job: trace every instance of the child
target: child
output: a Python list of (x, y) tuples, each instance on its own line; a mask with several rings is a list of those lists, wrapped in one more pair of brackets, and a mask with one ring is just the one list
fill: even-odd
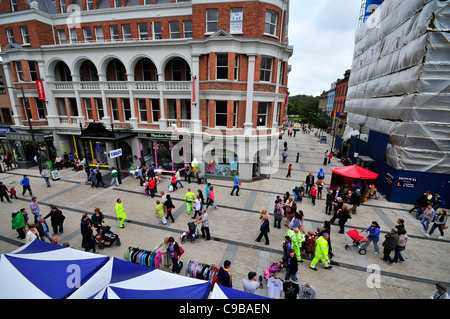
[(156, 201), (155, 214), (157, 218), (157, 224), (161, 224), (159, 223), (161, 222), (165, 225), (167, 222), (164, 216), (165, 216), (164, 208), (160, 201), (158, 200)]
[(14, 196), (17, 200), (18, 198), (16, 194), (16, 189), (15, 191), (14, 187), (11, 187), (9, 191), (8, 191), (10, 195), (11, 200), (13, 197)]
[(317, 190), (318, 191), (316, 187), (315, 186), (314, 184), (311, 189), (310, 196), (311, 194), (311, 201), (313, 205), (314, 206), (315, 206), (315, 202), (317, 194)]

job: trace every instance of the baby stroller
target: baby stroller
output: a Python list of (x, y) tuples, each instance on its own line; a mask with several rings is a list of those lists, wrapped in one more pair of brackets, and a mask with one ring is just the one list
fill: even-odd
[(115, 244), (116, 246), (120, 246), (121, 244), (120, 240), (118, 235), (111, 232), (110, 227), (111, 226), (101, 226), (97, 228), (97, 234), (95, 237), (95, 239), (99, 249), (103, 249), (105, 247), (109, 247)]
[(199, 233), (197, 229), (196, 228), (196, 224), (193, 222), (189, 222), (188, 224), (187, 222), (188, 228), (188, 230), (182, 234), (182, 235), (180, 238), (182, 243), (184, 244), (186, 239), (188, 238), (190, 239), (192, 243), (194, 243), (196, 238), (199, 238)]
[[(361, 255), (365, 255), (366, 253), (366, 249), (362, 248), (361, 245), (362, 243), (366, 243), (367, 241), (367, 239), (363, 236), (359, 234), (361, 233), (357, 231), (359, 230), (354, 229), (347, 232), (347, 233), (349, 236), (353, 241), (353, 245), (359, 248), (359, 254)], [(350, 248), (351, 247), (347, 244), (345, 247), (346, 250), (349, 250)]]

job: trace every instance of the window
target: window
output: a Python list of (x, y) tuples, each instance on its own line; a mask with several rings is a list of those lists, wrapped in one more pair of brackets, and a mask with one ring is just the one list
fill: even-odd
[(111, 41), (118, 41), (119, 39), (119, 30), (117, 25), (112, 25), (114, 26), (110, 26)]
[(266, 11), (265, 24), (265, 28), (264, 33), (267, 34), (275, 36), (276, 34), (276, 27), (277, 23), (278, 15), (277, 13), (269, 10)]
[(11, 28), (7, 28), (6, 31), (6, 32), (8, 43), (15, 43), (15, 41), (13, 31)]
[(283, 62), (281, 62), (280, 67), (280, 73), (279, 84), (282, 85), (283, 83), (284, 77), (285, 63)]
[(151, 81), (152, 77), (152, 63), (150, 60), (146, 59), (144, 60), (142, 60), (142, 68), (143, 80), (146, 81)]
[(38, 80), (38, 76), (36, 68), (36, 64), (35, 61), (28, 61), (29, 69), (30, 73), (30, 77), (32, 81), (34, 81)]
[(122, 25), (122, 29), (123, 37), (124, 41), (130, 41), (132, 40), (131, 29), (129, 24), (124, 24), (126, 25)]
[(240, 56), (239, 54), (235, 54), (235, 58), (234, 73), (234, 80), (239, 81), (239, 64)]
[(43, 101), (36, 98), (35, 97), (35, 101), (38, 115), (39, 119), (46, 119), (45, 105)]
[(158, 39), (162, 39), (162, 32), (161, 23), (159, 22), (153, 22), (152, 26), (153, 38), (154, 40)]
[(260, 81), (263, 82), (271, 82), (271, 78), (272, 68), (273, 59), (269, 57), (265, 57), (263, 56), (261, 60), (261, 64)]
[(98, 114), (98, 118), (101, 119), (104, 117), (104, 112), (102, 100), (101, 98), (96, 98), (95, 100)]
[(65, 44), (67, 43), (65, 30), (58, 30), (59, 45), (60, 44)]
[(84, 39), (86, 43), (88, 43), (92, 42), (92, 36), (91, 29), (88, 27), (84, 27), (86, 28), (83, 28)]
[(114, 66), (116, 78), (116, 81), (123, 81), (125, 80), (123, 67), (122, 63), (118, 60), (114, 60)]
[(14, 12), (18, 10), (17, 3), (17, 1), (16, 0), (12, 0), (10, 1), (11, 5), (11, 9), (13, 13)]
[(175, 81), (181, 81), (181, 73), (182, 75), (181, 68), (181, 60), (179, 59), (173, 59), (171, 60), (172, 74), (172, 80)]
[(18, 81), (22, 82), (26, 81), (25, 80), (23, 72), (22, 65), (20, 61), (16, 61), (15, 64), (15, 66), (17, 74)]
[(121, 7), (121, 0), (114, 0), (114, 7), (116, 8)]
[(193, 28), (192, 21), (183, 21), (183, 26), (184, 38), (192, 38), (193, 36)]
[(223, 79), (227, 80), (228, 78), (228, 54), (226, 53), (224, 54), (217, 54), (216, 57), (216, 79)]
[(173, 22), (169, 22), (169, 26), (170, 36), (171, 39), (175, 39), (180, 38), (179, 26), (179, 22), (175, 21), (171, 21)]
[(94, 28), (95, 35), (96, 39), (96, 42), (104, 42), (104, 40), (103, 27), (101, 26), (97, 26), (95, 27)]
[(6, 90), (4, 81), (3, 76), (0, 76), (0, 94), (6, 94)]
[(141, 23), (139, 24), (138, 25), (139, 39), (142, 40), (148, 40), (148, 28), (146, 23)]
[(146, 105), (146, 100), (144, 99), (138, 99), (138, 104), (140, 117), (140, 121), (143, 122), (148, 122), (148, 119)]
[(231, 8), (230, 21), (230, 33), (242, 33), (243, 19), (243, 8), (233, 8), (232, 10)]
[(20, 27), (22, 37), (22, 41), (24, 45), (29, 44), (30, 44), (30, 41), (29, 34), (27, 26), (24, 26)]
[(215, 125), (216, 127), (221, 126), (226, 127), (227, 125), (227, 101), (216, 101), (216, 112)]
[(218, 28), (218, 10), (216, 9), (209, 9), (211, 10), (206, 10), (206, 32), (208, 33), (212, 33), (217, 32)]
[(66, 0), (60, 0), (60, 3), (61, 13), (66, 13), (67, 11), (67, 5)]
[(239, 101), (234, 101), (234, 106), (233, 123), (233, 127), (236, 128), (238, 124), (238, 111)]
[(119, 111), (117, 99), (113, 98), (110, 98), (110, 102), (112, 114), (112, 120), (114, 121), (118, 121), (120, 120), (119, 115)]
[(76, 28), (70, 28), (69, 30), (70, 42), (73, 43), (77, 43), (77, 37)]
[(267, 122), (268, 103), (269, 102), (259, 102), (258, 105), (257, 124), (257, 126), (266, 126)]
[(122, 98), (122, 102), (124, 113), (124, 119), (125, 121), (129, 121), (132, 115), (131, 116), (131, 111), (130, 100), (127, 98), (123, 99)]
[(92, 120), (94, 119), (93, 115), (93, 111), (92, 107), (91, 100), (90, 98), (83, 98), (84, 103), (86, 111), (87, 120)]
[(153, 122), (157, 122), (160, 118), (160, 103), (159, 99), (153, 99), (152, 101), (151, 99), (152, 113), (152, 120)]
[(86, 6), (88, 11), (91, 10), (95, 9), (94, 8), (93, 0), (86, 0)]

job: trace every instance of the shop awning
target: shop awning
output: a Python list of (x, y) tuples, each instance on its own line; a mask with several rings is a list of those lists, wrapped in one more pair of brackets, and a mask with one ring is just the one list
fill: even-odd
[(131, 132), (119, 129), (117, 130), (110, 130), (106, 129), (102, 123), (90, 123), (87, 128), (82, 130), (81, 133), (80, 138), (85, 140), (108, 141), (117, 141), (127, 139), (137, 135)]

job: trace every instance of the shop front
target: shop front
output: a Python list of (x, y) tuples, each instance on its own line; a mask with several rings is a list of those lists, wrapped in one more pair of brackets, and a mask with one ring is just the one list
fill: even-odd
[[(34, 138), (35, 142), (33, 142), (33, 137), (31, 133), (25, 132), (10, 132), (5, 134), (8, 144), (9, 149), (14, 159), (17, 164), (18, 168), (29, 168), (37, 165), (40, 158), (42, 165), (49, 161), (52, 162), (56, 156), (56, 151), (53, 145), (53, 134), (38, 133), (34, 133)], [(36, 155), (37, 162), (35, 159)]]
[(187, 140), (172, 134), (152, 133), (140, 133), (138, 136), (140, 159), (141, 158), (147, 167), (153, 166), (165, 173), (172, 173), (184, 168), (184, 162), (191, 162), (191, 149), (190, 140)]
[(228, 150), (218, 149), (213, 149), (206, 155), (205, 172), (207, 176), (215, 176), (230, 177), (234, 177), (238, 170), (238, 160), (237, 155), (233, 152)]

